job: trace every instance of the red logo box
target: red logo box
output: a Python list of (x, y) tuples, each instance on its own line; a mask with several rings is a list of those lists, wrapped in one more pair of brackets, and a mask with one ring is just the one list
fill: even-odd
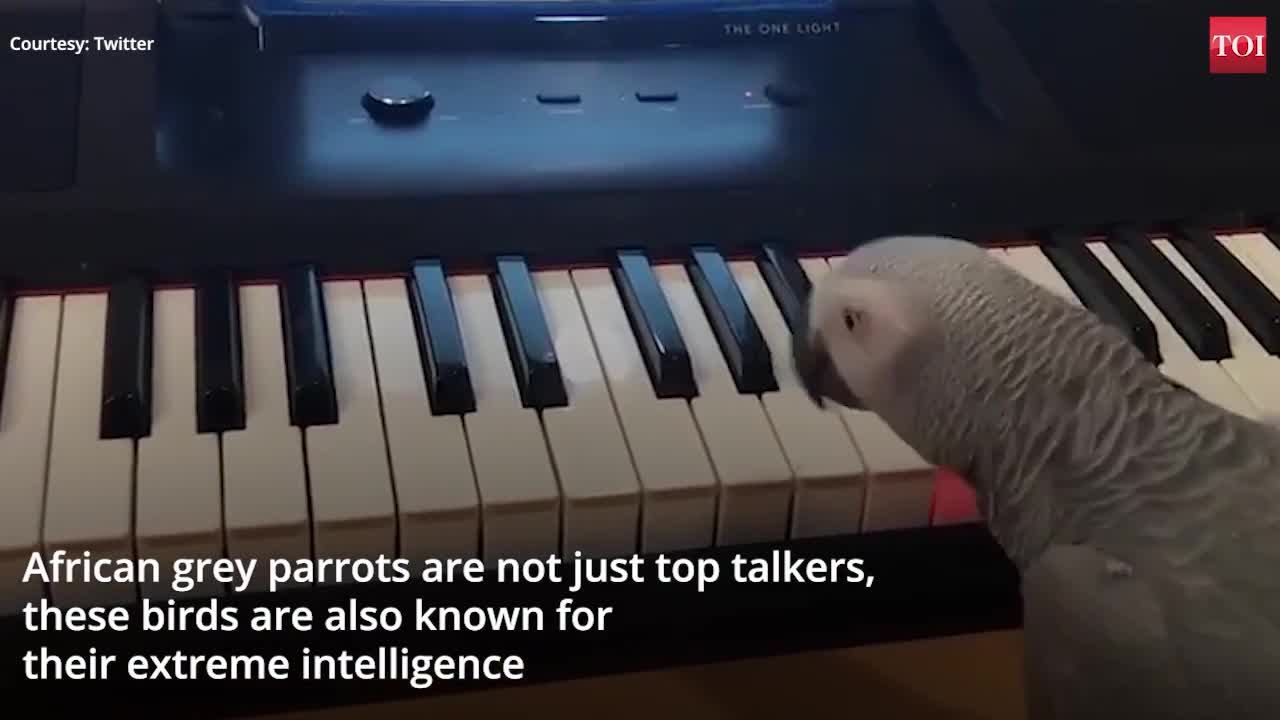
[(1266, 74), (1266, 17), (1209, 17), (1209, 69), (1211, 74)]

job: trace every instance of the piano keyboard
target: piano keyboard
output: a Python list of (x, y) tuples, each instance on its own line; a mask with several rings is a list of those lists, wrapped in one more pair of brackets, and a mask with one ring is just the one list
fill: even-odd
[[(153, 288), (133, 278), (103, 292), (5, 297), (0, 307), (3, 394), (0, 398), (0, 614), (12, 614), (46, 590), (19, 580), (33, 550), (120, 558), (425, 557), (529, 557), (559, 552), (609, 555), (682, 550), (975, 521), (977, 512), (957, 478), (931, 467), (871, 412), (815, 408), (790, 371), (790, 333), (806, 292), (840, 257), (796, 259), (770, 246), (755, 261), (727, 259), (709, 248), (695, 248), (685, 264), (652, 263), (640, 252), (620, 251), (611, 267), (531, 271), (519, 257), (499, 257), (489, 274), (446, 275), (439, 261), (420, 260), (403, 279), (323, 280), (309, 267), (291, 271), (274, 283), (237, 284), (229, 276), (209, 276), (190, 288)], [(1280, 411), (1280, 266), (1280, 244), (1262, 234), (1212, 235), (1190, 231), (1166, 239), (1121, 232), (1103, 241), (1062, 235), (1045, 244), (991, 249), (991, 253), (1031, 279), (1121, 326), (1162, 371), (1222, 406), (1250, 417)], [(56, 584), (50, 595), (57, 605), (124, 603), (171, 594), (165, 582), (141, 586)], [(225, 588), (211, 584), (190, 594), (213, 596)]]

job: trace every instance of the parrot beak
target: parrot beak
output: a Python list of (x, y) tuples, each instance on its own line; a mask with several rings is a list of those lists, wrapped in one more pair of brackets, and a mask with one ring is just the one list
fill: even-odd
[(845, 407), (861, 410), (865, 409), (864, 405), (848, 387), (836, 371), (824, 342), (820, 335), (810, 333), (808, 323), (808, 300), (798, 315), (795, 331), (792, 337), (792, 352), (794, 368), (802, 384), (815, 404), (823, 408), (827, 399)]

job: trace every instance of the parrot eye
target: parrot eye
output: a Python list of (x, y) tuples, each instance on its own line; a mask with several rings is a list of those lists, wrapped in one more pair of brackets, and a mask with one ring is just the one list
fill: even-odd
[(844, 324), (847, 330), (852, 331), (858, 323), (859, 319), (858, 314), (851, 310), (846, 309), (843, 313)]

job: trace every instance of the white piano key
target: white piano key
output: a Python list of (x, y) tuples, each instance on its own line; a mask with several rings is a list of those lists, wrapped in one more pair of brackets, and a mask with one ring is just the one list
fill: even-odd
[(1153, 245), (1162, 252), (1174, 267), (1178, 269), (1222, 317), (1226, 326), (1229, 345), (1233, 359), (1252, 356), (1267, 357), (1267, 352), (1202, 277), (1169, 240), (1161, 238), (1152, 239)]
[(3, 460), (0, 485), (0, 616), (17, 613), (29, 602), (39, 602), (45, 586), (39, 581), (21, 582), (33, 554), (41, 551), (40, 531), (44, 497), (47, 458), (63, 299), (57, 296), (17, 298), (12, 307), (13, 314), (0, 415), (0, 456)]
[[(1252, 404), (1230, 376), (1215, 363), (1202, 361), (1194, 353), (1106, 245), (1097, 241), (1086, 244), (1130, 294), (1143, 312), (1152, 320), (1165, 361), (1161, 368), (1162, 372), (1219, 405), (1240, 413), (1252, 412)], [(1062, 277), (1038, 248), (1032, 247), (1007, 248), (1007, 261), (1027, 277), (1078, 305), (1079, 301)]]
[[(1103, 267), (1119, 284), (1134, 301), (1141, 311), (1153, 323), (1163, 363), (1179, 363), (1192, 364), (1200, 361), (1185, 341), (1111, 250), (1103, 241), (1089, 241), (1086, 246), (1100, 262)], [(1203, 363), (1206, 369), (1215, 365), (1212, 363)]]
[(222, 497), (218, 435), (198, 433), (195, 397), (196, 372), (195, 345), (195, 292), (189, 289), (156, 290), (153, 297), (152, 434), (137, 441), (136, 533), (138, 557), (157, 559), (162, 569), (160, 583), (141, 583), (141, 596), (156, 599), (220, 595), (224, 589), (221, 584), (208, 579), (183, 594), (172, 589), (172, 563), (179, 559), (217, 559), (223, 555)]
[(716, 479), (687, 402), (679, 398), (657, 398), (613, 281), (607, 269), (572, 270), (571, 276), (621, 424), (644, 495), (640, 535), (640, 552), (667, 552), (712, 546), (714, 539), (717, 496)]
[[(223, 497), (227, 552), (230, 558), (256, 560), (261, 568), (274, 558), (293, 559), (312, 558), (311, 530), (301, 432), (290, 421), (279, 292), (275, 284), (245, 286), (240, 289), (240, 318), (246, 429), (222, 433), (224, 493)], [(256, 572), (248, 590), (266, 589), (268, 577), (264, 572)], [(288, 587), (310, 584), (292, 582), (277, 587)]]
[[(1159, 368), (1164, 375), (1178, 382), (1208, 401), (1234, 413), (1247, 417), (1258, 418), (1258, 409), (1248, 394), (1238, 383), (1237, 379), (1216, 363), (1209, 362), (1192, 363), (1174, 360), (1164, 364)], [(1212, 365), (1217, 372), (1207, 370), (1204, 365)]]
[[(1222, 244), (1230, 254), (1236, 258), (1254, 278), (1275, 296), (1280, 296), (1280, 273), (1272, 266), (1271, 253), (1275, 252), (1275, 248), (1264, 235), (1257, 233), (1225, 235), (1215, 235), (1218, 242)], [(1268, 352), (1268, 357), (1277, 357)]]
[(482, 508), (483, 556), (488, 564), (500, 559), (538, 557), (558, 552), (560, 529), (560, 495), (537, 411), (522, 407), (489, 278), (482, 275), (449, 277), (476, 399), (476, 412), (464, 416), (464, 425), (469, 439)]
[(429, 403), (407, 288), (403, 279), (366, 281), (364, 289), (398, 513), (401, 556), (415, 563), (430, 558), (471, 558), (479, 556), (480, 504), (461, 416), (433, 416)]
[[(107, 298), (107, 293), (68, 295), (64, 299), (47, 482), (43, 540), (46, 559), (61, 550), (74, 559), (88, 552), (98, 559), (133, 560), (133, 479), (134, 441), (128, 438), (104, 440), (99, 438)], [(132, 583), (106, 583), (70, 581), (52, 584), (51, 595), (57, 605), (109, 605), (137, 601), (137, 586)]]
[(1232, 356), (1218, 363), (1251, 402), (1252, 406), (1262, 413), (1280, 412), (1280, 384), (1275, 383), (1275, 378), (1280, 376), (1280, 359), (1270, 356), (1257, 340), (1194, 268), (1167, 239), (1154, 239), (1153, 243), (1208, 301), (1224, 320)]
[[(1261, 233), (1240, 234), (1219, 236), (1219, 240), (1247, 267), (1274, 296), (1280, 298), (1280, 249), (1265, 235)], [(1268, 354), (1269, 359), (1280, 360), (1276, 356)], [(1259, 344), (1258, 349), (1267, 352)]]
[[(869, 477), (864, 506), (863, 531), (868, 532), (929, 526), (936, 474), (935, 468), (904, 441), (876, 414), (869, 411), (840, 408), (840, 414), (862, 456)], [(811, 280), (816, 283), (831, 270), (828, 262), (814, 257), (801, 260), (802, 267)], [(842, 261), (844, 255), (828, 258), (831, 263)]]
[(1040, 248), (1032, 246), (1017, 246), (1005, 249), (1001, 259), (1028, 278), (1076, 305), (1082, 306), (1081, 302), (1069, 285)]
[(1218, 240), (1254, 274), (1275, 296), (1280, 297), (1280, 249), (1263, 233), (1254, 233), (1219, 235)]
[(739, 393), (694, 289), (684, 268), (676, 265), (658, 265), (655, 272), (686, 344), (699, 394), (689, 402), (721, 487), (716, 543), (722, 545), (781, 540), (787, 536), (794, 483), (793, 476), (758, 398)]
[(1109, 248), (1102, 242), (1094, 241), (1086, 244), (1103, 266), (1119, 283), (1153, 324), (1163, 360), (1160, 369), (1165, 375), (1176, 380), (1211, 402), (1239, 414), (1253, 416), (1257, 410), (1232, 378), (1218, 363), (1199, 359), (1183, 338)]
[(532, 273), (564, 382), (568, 406), (544, 409), (542, 420), (563, 496), (563, 549), (567, 556), (578, 550), (588, 557), (636, 554), (640, 511), (640, 488), (597, 355), (570, 274), (564, 270)]
[(304, 447), (310, 491), (314, 554), (318, 558), (363, 558), (396, 557), (397, 516), (388, 467), (381, 412), (360, 281), (335, 281), (322, 284), (338, 411), (338, 423), (306, 427)]
[(796, 493), (792, 510), (791, 537), (804, 537), (856, 533), (860, 530), (866, 489), (866, 471), (861, 458), (837, 412), (824, 410), (815, 405), (801, 385), (791, 364), (791, 332), (769, 288), (755, 263), (747, 261), (732, 261), (730, 268), (769, 349), (779, 390), (761, 395), (761, 400), (796, 480)]
[[(1280, 297), (1280, 249), (1265, 235), (1260, 232), (1219, 237), (1237, 256), (1246, 255), (1252, 263), (1247, 265), (1274, 296)], [(1265, 415), (1272, 419), (1280, 416), (1280, 385), (1273, 383), (1259, 389), (1258, 394), (1266, 396), (1258, 403), (1265, 408)], [(1268, 353), (1267, 358), (1271, 377), (1280, 377), (1280, 358)]]

